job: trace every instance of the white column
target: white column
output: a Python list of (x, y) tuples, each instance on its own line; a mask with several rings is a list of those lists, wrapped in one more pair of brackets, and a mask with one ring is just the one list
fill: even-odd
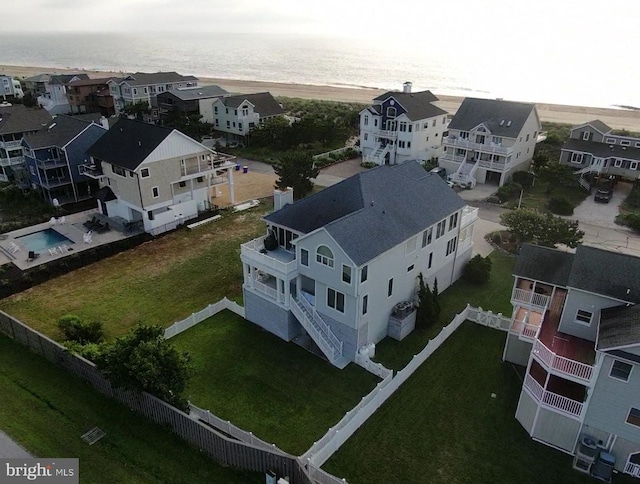
[(284, 295), (285, 293), (284, 304), (287, 306), (291, 305), (290, 304), (290, 281), (286, 280), (284, 282)]
[(229, 192), (231, 205), (235, 205), (234, 183), (233, 176), (233, 167), (227, 168), (228, 176)]

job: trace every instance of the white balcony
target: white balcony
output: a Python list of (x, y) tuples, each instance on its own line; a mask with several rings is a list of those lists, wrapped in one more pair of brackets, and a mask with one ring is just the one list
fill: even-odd
[(389, 139), (393, 139), (397, 138), (398, 134), (398, 132), (394, 130), (387, 130), (377, 129), (377, 128), (373, 130), (374, 135), (378, 136), (379, 137)]
[(98, 180), (104, 178), (104, 173), (103, 175), (102, 169), (100, 165), (90, 164), (83, 164), (79, 166), (79, 171), (80, 175), (84, 175), (90, 178)]
[(483, 143), (474, 143), (467, 139), (462, 139), (456, 136), (449, 136), (443, 139), (443, 145), (450, 147), (466, 149), (495, 154), (499, 154), (507, 156), (513, 154), (513, 147), (505, 147), (499, 144)]
[(281, 275), (287, 275), (297, 270), (297, 264), (294, 253), (288, 251), (279, 246), (276, 250), (267, 251), (264, 246), (265, 235), (241, 245), (241, 257), (243, 261), (255, 266), (259, 269), (263, 269), (270, 272), (275, 272)]
[(510, 170), (515, 164), (510, 161), (506, 162), (504, 161), (500, 162), (492, 161), (478, 160), (477, 162), (480, 167), (486, 168), (492, 170), (492, 171), (503, 172)]
[(539, 132), (536, 139), (536, 143), (539, 143), (546, 140), (547, 138), (547, 133), (546, 131), (542, 131), (540, 132)]
[(17, 148), (21, 146), (21, 140), (16, 140), (18, 141), (0, 141), (0, 148), (3, 148), (7, 150)]
[(479, 208), (470, 206), (465, 206), (462, 211), (462, 214), (460, 227), (463, 228), (475, 222), (478, 218), (478, 214)]
[(582, 415), (584, 404), (575, 400), (569, 398), (546, 390), (528, 373), (525, 378), (524, 385), (530, 395), (538, 402), (544, 406), (560, 411), (560, 412), (579, 419), (583, 416)]
[(513, 293), (511, 298), (511, 302), (514, 303), (544, 310), (548, 307), (551, 299), (549, 296), (543, 294), (539, 294), (533, 291), (516, 288), (514, 288)]
[(190, 161), (181, 165), (180, 170), (181, 177), (179, 181), (184, 181), (201, 176), (213, 174), (221, 178), (222, 174), (219, 172), (226, 170), (235, 166), (236, 165), (232, 161), (235, 157), (229, 155), (217, 154), (210, 155), (207, 155), (207, 159), (205, 160)]
[(4, 158), (0, 158), (0, 166), (10, 166), (19, 165), (23, 163), (24, 163), (24, 157), (22, 156), (13, 156), (15, 157)]
[(572, 380), (586, 385), (590, 384), (592, 378), (594, 373), (594, 367), (590, 365), (558, 355), (551, 350), (540, 340), (535, 340), (532, 352), (534, 356), (545, 368), (553, 373), (566, 377)]
[(455, 155), (451, 153), (451, 149), (440, 156), (440, 161), (451, 162), (461, 163), (465, 161), (466, 157), (467, 156), (461, 155)]

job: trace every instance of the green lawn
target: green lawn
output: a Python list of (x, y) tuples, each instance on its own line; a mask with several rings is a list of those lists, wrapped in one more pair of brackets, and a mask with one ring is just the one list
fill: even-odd
[(442, 311), (438, 322), (427, 328), (417, 328), (401, 342), (386, 338), (377, 345), (375, 360), (390, 368), (398, 370), (404, 367), (414, 355), (420, 352), (429, 341), (439, 333), (442, 327), (448, 325), (455, 315), (461, 312), (467, 304), (497, 313), (501, 313), (510, 318), (513, 309), (510, 303), (510, 299), (513, 282), (512, 272), (517, 258), (495, 250), (490, 256), (492, 263), (490, 281), (484, 285), (475, 285), (462, 280), (458, 281), (441, 293), (440, 300)]
[[(547, 183), (537, 181), (535, 185), (529, 189), (525, 189), (521, 205), (522, 208), (534, 208), (543, 211), (548, 211), (548, 202), (553, 197), (563, 197), (569, 200), (575, 207), (590, 195), (578, 186), (566, 187), (560, 187), (554, 188), (550, 195), (546, 193), (547, 187)], [(517, 207), (518, 203), (518, 197), (514, 200), (508, 202), (507, 206), (513, 208)]]
[(86, 320), (98, 320), (103, 323), (107, 337), (111, 338), (124, 333), (137, 322), (167, 326), (224, 297), (241, 300), (242, 270), (239, 256), (241, 244), (264, 233), (265, 227), (260, 217), (272, 208), (268, 204), (247, 212), (226, 216), (217, 222), (205, 225), (193, 230), (179, 230), (130, 250), (87, 266), (0, 301), (0, 309), (16, 317), (36, 329), (56, 339), (62, 338), (55, 323), (64, 314), (75, 314)]
[[(500, 361), (506, 333), (466, 322), (445, 343), (356, 433), (324, 466), (325, 470), (354, 484), (380, 482), (449, 484), (462, 483), (536, 484), (541, 483), (591, 483), (592, 479), (571, 469), (571, 457), (531, 440), (514, 416), (522, 383), (511, 365)], [(633, 483), (633, 479), (619, 475), (614, 478), (615, 483)]]
[(224, 311), (171, 339), (177, 347), (191, 354), (195, 371), (186, 393), (192, 403), (217, 415), (294, 455), (301, 455), (364, 396), (373, 389), (379, 379), (353, 363), (342, 371), (292, 343), (288, 343), (248, 322), (230, 311)]
[[(0, 333), (0, 427), (35, 456), (44, 457), (79, 457), (80, 467), (80, 479), (82, 483), (149, 483), (153, 482), (192, 483), (263, 483), (265, 478), (259, 473), (248, 473), (220, 466), (167, 430), (93, 390), (87, 383), (75, 378), (64, 370), (52, 364)], [(103, 439), (91, 446), (80, 439), (81, 435), (96, 425), (108, 433)]]

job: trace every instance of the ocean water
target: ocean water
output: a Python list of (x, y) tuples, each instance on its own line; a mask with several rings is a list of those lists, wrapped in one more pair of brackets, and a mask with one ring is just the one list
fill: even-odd
[(524, 55), (510, 55), (506, 47), (496, 55), (460, 49), (436, 49), (399, 39), (387, 38), (383, 41), (299, 35), (206, 33), (126, 34), (0, 34), (0, 64), (122, 71), (126, 72), (141, 71), (175, 70), (179, 73), (222, 78), (350, 87), (367, 87), (399, 90), (405, 80), (413, 82), (414, 90), (428, 89), (443, 94), (603, 107), (640, 106), (640, 92), (635, 84), (636, 75), (626, 71), (630, 62), (610, 57), (606, 64), (598, 67), (587, 53), (576, 51), (566, 56), (557, 49), (544, 49)]

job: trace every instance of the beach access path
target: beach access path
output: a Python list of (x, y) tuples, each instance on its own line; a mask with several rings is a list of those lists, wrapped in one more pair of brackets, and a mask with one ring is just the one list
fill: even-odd
[[(202, 85), (216, 84), (230, 92), (241, 94), (269, 91), (275, 96), (370, 104), (372, 99), (387, 91), (378, 89), (356, 88), (349, 88), (300, 84), (294, 84), (201, 77), (200, 81)], [(537, 108), (541, 121), (577, 125), (598, 118), (614, 129), (624, 129), (640, 133), (640, 110), (597, 108), (554, 104), (536, 103)], [(33, 76), (42, 73), (50, 73), (61, 74), (80, 71), (76, 70), (45, 67), (33, 67), (0, 65), (0, 74), (9, 75), (20, 78)], [(451, 114), (455, 113), (464, 98), (451, 96), (441, 95), (436, 92), (440, 100), (436, 104)], [(93, 78), (116, 76), (123, 76), (123, 72), (115, 72), (80, 70)]]

